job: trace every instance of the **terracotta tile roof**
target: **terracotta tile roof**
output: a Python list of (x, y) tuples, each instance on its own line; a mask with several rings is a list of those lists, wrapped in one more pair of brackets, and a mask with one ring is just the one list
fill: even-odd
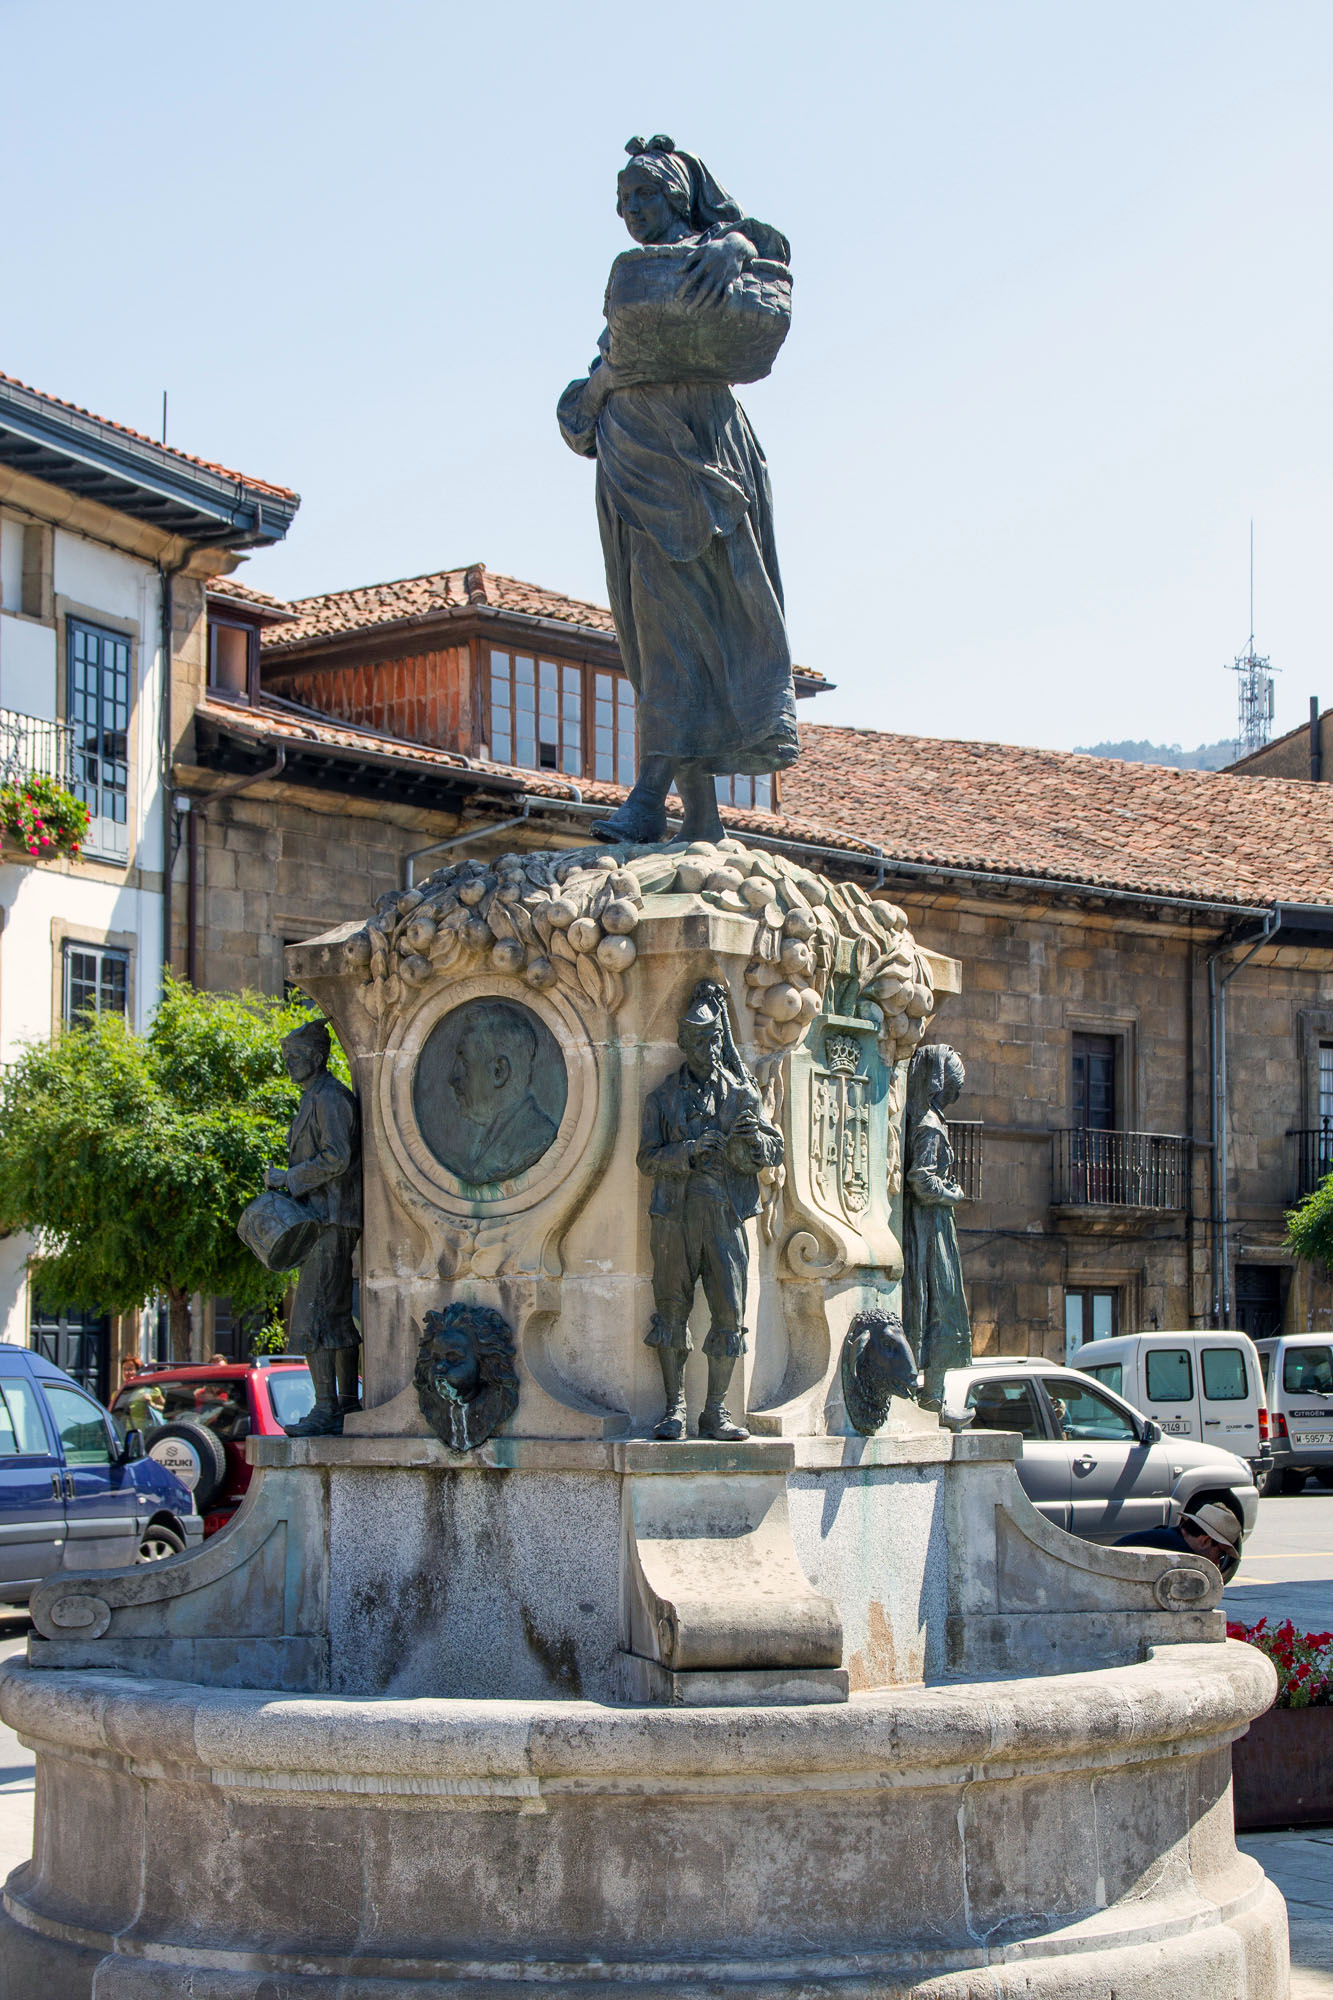
[(230, 576), (217, 576), (208, 579), (206, 589), (209, 598), (229, 599), (263, 613), (272, 621), (285, 623), (294, 619), (296, 615), (285, 601), (258, 591)]
[(38, 397), (56, 407), (70, 411), (121, 435), (189, 464), (260, 492), (266, 492), (285, 500), (299, 501), (299, 496), (292, 490), (261, 479), (234, 471), (213, 461), (208, 461), (151, 438), (125, 425), (103, 417), (65, 399), (50, 395), (0, 371), (0, 382)]
[[(518, 781), (528, 796), (549, 799), (553, 805), (573, 802), (576, 790), (584, 803), (612, 809), (627, 796), (627, 787), (584, 778), (574, 782), (548, 771), (533, 771), (476, 758), (316, 716), (293, 704), (264, 702), (253, 705), (207, 698), (196, 706), (195, 716), (234, 735), (250, 736), (258, 744), (308, 744), (313, 747), (390, 756), (413, 766), (433, 766), (441, 770), (469, 767), (480, 775)], [(866, 851), (866, 843), (853, 834), (835, 833), (784, 815), (727, 808), (726, 820), (737, 829), (837, 845), (853, 853)]]
[(369, 586), (293, 600), (290, 605), (297, 622), (265, 637), (265, 652), (276, 651), (314, 639), (327, 638), (425, 618), (473, 603), (532, 616), (554, 619), (615, 635), (610, 611), (599, 605), (575, 599), (488, 570), (480, 563)]
[[(426, 619), (439, 612), (477, 604), (526, 616), (549, 619), (615, 636), (610, 609), (489, 570), (484, 564), (478, 563), (374, 585), (291, 600), (295, 622), (263, 637), (264, 652), (273, 654), (316, 640)], [(824, 683), (825, 675), (801, 666), (796, 671), (807, 683)]]
[[(781, 813), (725, 808), (724, 817), (733, 830), (862, 854), (881, 847), (889, 859), (931, 868), (1028, 877), (1126, 891), (1146, 897), (1262, 906), (1274, 901), (1333, 905), (1333, 786), (1160, 767), (1015, 746), (804, 725), (801, 758), (784, 776)], [(451, 753), (264, 704), (254, 708), (208, 701), (198, 713), (263, 741), (303, 741), (447, 768), (467, 761)], [(471, 760), (476, 772), (520, 781), (527, 796), (569, 802), (574, 787), (554, 774)], [(619, 785), (579, 780), (583, 803), (611, 806), (626, 796)]]
[(784, 809), (806, 821), (878, 842), (896, 859), (988, 873), (1015, 873), (1166, 897), (1255, 904), (1283, 901), (1333, 904), (1333, 786), (1163, 767), (1001, 744), (892, 734), (823, 725), (803, 725), (801, 759), (783, 778)]

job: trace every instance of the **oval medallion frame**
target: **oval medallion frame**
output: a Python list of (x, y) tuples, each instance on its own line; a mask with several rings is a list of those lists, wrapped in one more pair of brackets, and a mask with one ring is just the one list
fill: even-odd
[[(380, 1059), (378, 1095), (383, 1126), (395, 1163), (414, 1191), (452, 1218), (471, 1221), (532, 1210), (558, 1190), (564, 1190), (586, 1152), (597, 1121), (599, 1080), (595, 1046), (587, 1027), (568, 997), (558, 988), (538, 992), (517, 981), (501, 984), (492, 975), (479, 974), (446, 982), (424, 993), (419, 1005), (396, 1024)], [(551, 1146), (532, 1167), (499, 1186), (495, 1196), (459, 1178), (437, 1159), (418, 1126), (413, 1098), (417, 1063), (427, 1038), (448, 1015), (476, 1000), (502, 1001), (527, 1009), (552, 1033), (564, 1062), (567, 1082), (566, 1106)]]

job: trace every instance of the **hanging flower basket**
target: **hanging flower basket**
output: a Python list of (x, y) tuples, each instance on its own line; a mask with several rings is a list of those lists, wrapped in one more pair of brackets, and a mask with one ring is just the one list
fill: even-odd
[(1254, 1645), (1272, 1660), (1280, 1681), (1275, 1706), (1255, 1720), (1233, 1747), (1233, 1787), (1235, 1822), (1239, 1830), (1333, 1823), (1333, 1632), (1299, 1633), (1290, 1620), (1270, 1628), (1263, 1618), (1252, 1626), (1228, 1623), (1228, 1636)]
[(0, 828), (6, 837), (20, 845), (31, 859), (78, 858), (91, 820), (88, 807), (48, 775), (35, 775), (0, 785)]

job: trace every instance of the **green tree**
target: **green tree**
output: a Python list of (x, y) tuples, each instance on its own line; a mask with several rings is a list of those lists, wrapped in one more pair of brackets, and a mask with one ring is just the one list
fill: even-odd
[(133, 1311), (160, 1293), (168, 1298), (173, 1358), (189, 1359), (189, 1297), (194, 1292), (229, 1295), (238, 1309), (278, 1303), (286, 1280), (265, 1270), (238, 1239), (235, 1225), (242, 1208), (263, 1186), (264, 1168), (285, 1160), (284, 1138), (300, 1096), (281, 1063), (281, 1038), (311, 1014), (309, 1002), (204, 992), (169, 979), (148, 1035), (135, 1035), (117, 1015), (90, 1015), (46, 1044), (30, 1045), (8, 1071), (0, 1095), (0, 1230), (30, 1232), (38, 1239), (30, 1267), (45, 1296), (84, 1310)]
[(1287, 1242), (1300, 1258), (1333, 1266), (1333, 1175), (1329, 1175), (1287, 1217)]

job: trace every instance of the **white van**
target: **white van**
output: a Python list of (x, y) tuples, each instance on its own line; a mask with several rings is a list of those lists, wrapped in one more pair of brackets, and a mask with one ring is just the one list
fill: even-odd
[(1309, 1333), (1269, 1338), (1257, 1342), (1273, 1430), (1273, 1466), (1268, 1485), (1270, 1491), (1293, 1493), (1303, 1489), (1308, 1474), (1313, 1471), (1323, 1486), (1333, 1486), (1333, 1333)]
[(1187, 1437), (1225, 1449), (1248, 1461), (1263, 1492), (1270, 1467), (1269, 1419), (1259, 1355), (1250, 1339), (1238, 1330), (1215, 1330), (1203, 1331), (1157, 1331), (1099, 1339), (1080, 1347), (1068, 1364), (1097, 1378), (1157, 1423), (1165, 1436)]

